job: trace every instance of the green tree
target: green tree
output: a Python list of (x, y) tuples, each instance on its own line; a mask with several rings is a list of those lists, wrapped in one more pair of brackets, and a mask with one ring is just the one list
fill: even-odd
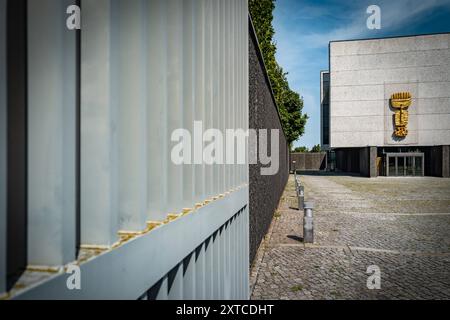
[(304, 153), (309, 152), (309, 149), (307, 147), (303, 146), (299, 147), (297, 147), (292, 151), (295, 153)]
[(315, 153), (320, 152), (321, 152), (321, 148), (320, 144), (318, 144), (314, 146), (313, 147), (311, 150), (311, 152), (317, 152)]
[(253, 22), (260, 47), (262, 53), (277, 105), (279, 109), (282, 125), (285, 132), (289, 144), (291, 144), (304, 134), (304, 130), (308, 116), (302, 113), (303, 105), (303, 100), (301, 96), (290, 88), (287, 78), (287, 74), (277, 62), (275, 58), (276, 50), (276, 45), (273, 39), (275, 32), (272, 24), (273, 18), (273, 11), (275, 8), (275, 0), (249, 0), (249, 9)]

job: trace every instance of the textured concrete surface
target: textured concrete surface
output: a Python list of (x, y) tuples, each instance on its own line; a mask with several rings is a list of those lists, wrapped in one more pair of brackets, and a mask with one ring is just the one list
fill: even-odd
[[(251, 25), (250, 24), (249, 45), (249, 127), (252, 129), (279, 129), (279, 170), (277, 174), (265, 176), (261, 175), (261, 164), (249, 165), (249, 201), (250, 255), (250, 263), (252, 263), (261, 240), (267, 232), (269, 227), (274, 213), (277, 207), (288, 178), (288, 165), (289, 159), (288, 148), (272, 93), (270, 85), (259, 48)], [(272, 147), (268, 141), (268, 151)]]
[[(433, 35), (353, 41), (330, 42), (330, 75), (331, 79), (330, 100), (330, 112), (331, 148), (393, 145), (397, 146), (412, 145), (426, 146), (435, 145), (449, 145), (450, 139), (450, 33)], [(389, 99), (392, 94), (401, 91), (410, 91), (413, 99), (409, 112), (408, 137), (399, 140), (392, 136), (393, 112), (389, 106)]]
[[(290, 153), (290, 171), (297, 170), (297, 171), (310, 170), (322, 170), (326, 168), (326, 152), (308, 153)], [(294, 167), (293, 161), (297, 161)]]
[[(268, 234), (259, 250), (252, 274), (252, 299), (450, 299), (450, 179), (428, 178), (388, 178), (382, 177), (371, 179), (356, 177), (319, 174), (303, 175), (301, 179), (305, 186), (305, 200), (315, 202), (315, 244), (305, 246), (302, 241), (302, 214), (296, 209), (297, 203), (295, 196), (293, 176), (291, 176)], [(371, 290), (367, 289), (367, 267), (377, 265), (381, 272), (381, 290)]]

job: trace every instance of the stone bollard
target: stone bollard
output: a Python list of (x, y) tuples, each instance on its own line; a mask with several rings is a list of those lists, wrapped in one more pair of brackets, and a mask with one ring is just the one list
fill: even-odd
[(296, 192), (296, 196), (299, 197), (300, 195), (300, 190), (302, 186), (299, 178), (298, 180), (296, 180), (295, 188)]
[(294, 177), (297, 182), (296, 169), (296, 161), (292, 161), (294, 169), (293, 172), (294, 170)]
[(299, 177), (297, 177), (295, 181), (295, 187), (298, 195), (298, 189), (301, 185), (301, 183)]
[(304, 243), (313, 243), (314, 241), (314, 233), (313, 212), (313, 203), (309, 202), (305, 202), (304, 205), (304, 209), (303, 230), (303, 239)]
[(304, 187), (305, 186), (299, 185), (297, 189), (298, 205), (298, 210), (302, 210), (304, 206)]

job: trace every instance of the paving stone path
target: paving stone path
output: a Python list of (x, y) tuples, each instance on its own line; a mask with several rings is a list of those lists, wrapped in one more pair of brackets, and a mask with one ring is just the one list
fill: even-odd
[[(251, 275), (252, 299), (450, 299), (450, 179), (432, 178), (391, 178), (381, 177), (372, 179), (350, 176), (328, 175), (324, 173), (301, 175), (301, 180), (305, 187), (305, 201), (314, 201), (315, 244), (305, 245), (302, 241), (302, 212), (298, 211), (293, 176), (291, 176), (269, 231), (259, 250)], [(367, 268), (372, 265), (378, 266), (381, 273), (381, 288), (372, 290), (367, 289)]]

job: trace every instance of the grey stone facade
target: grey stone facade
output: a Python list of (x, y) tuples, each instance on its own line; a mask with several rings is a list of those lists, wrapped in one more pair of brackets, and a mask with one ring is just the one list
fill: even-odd
[[(373, 177), (380, 173), (380, 162), (383, 169), (387, 165), (384, 161), (383, 152), (422, 152), (425, 156), (425, 175), (448, 177), (450, 168), (448, 157), (448, 147), (450, 143), (450, 33), (391, 38), (341, 41), (330, 41), (329, 83), (325, 76), (327, 72), (321, 71), (321, 131), (327, 130), (323, 124), (329, 120), (329, 144), (324, 143), (322, 134), (322, 146), (336, 151), (336, 168), (343, 171), (359, 173), (364, 176)], [(395, 111), (391, 106), (391, 95), (400, 92), (410, 92), (413, 101), (408, 109), (408, 136), (401, 138), (394, 135), (394, 117)], [(328, 98), (323, 92), (328, 85), (330, 93)], [(329, 113), (324, 112), (324, 104), (329, 104)]]
[[(330, 42), (330, 135), (332, 148), (340, 148), (374, 146), (429, 146), (450, 144), (450, 33), (433, 35), (365, 40)], [(404, 139), (397, 139), (393, 135), (393, 112), (388, 105), (392, 93), (406, 91), (411, 92), (413, 101), (409, 111), (408, 136)]]

